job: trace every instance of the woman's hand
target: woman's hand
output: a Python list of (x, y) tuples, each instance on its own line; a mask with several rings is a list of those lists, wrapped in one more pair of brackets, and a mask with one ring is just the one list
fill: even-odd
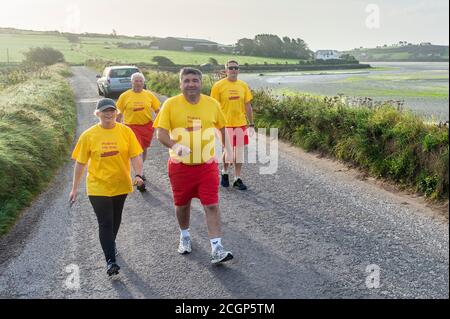
[(141, 176), (135, 176), (133, 183), (133, 185), (137, 186), (141, 186), (145, 183), (144, 182)]
[(71, 207), (75, 202), (77, 197), (77, 190), (72, 189), (69, 195), (69, 201)]
[(254, 125), (249, 125), (247, 130), (248, 134), (249, 137), (251, 138), (255, 136), (255, 130)]

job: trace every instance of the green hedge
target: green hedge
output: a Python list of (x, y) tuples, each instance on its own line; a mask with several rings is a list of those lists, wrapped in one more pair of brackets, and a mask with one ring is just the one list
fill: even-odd
[[(169, 97), (177, 95), (181, 93), (179, 85), (179, 75), (174, 73), (169, 72), (153, 71), (148, 71), (144, 70), (143, 72), (146, 78), (147, 89)], [(211, 76), (203, 74), (202, 87), (202, 93), (209, 95), (214, 82)]]
[(377, 105), (372, 107), (350, 107), (338, 97), (334, 98), (323, 98), (304, 95), (277, 97), (266, 91), (257, 91), (254, 98), (255, 124), (259, 127), (279, 127), (279, 136), (310, 151), (316, 150), (354, 164), (365, 169), (373, 176), (386, 178), (408, 187), (413, 187), (418, 191), (433, 199), (448, 199), (449, 191), (449, 154), (448, 127), (426, 124), (423, 119), (407, 111), (399, 111), (396, 107), (386, 104)]
[(31, 75), (29, 79), (21, 83), (9, 86), (0, 92), (0, 235), (4, 234), (14, 223), (21, 210), (28, 205), (35, 196), (46, 186), (53, 176), (56, 170), (67, 158), (73, 139), (76, 122), (75, 100), (71, 89), (64, 77), (70, 74), (67, 67), (63, 65), (55, 65), (43, 69)]

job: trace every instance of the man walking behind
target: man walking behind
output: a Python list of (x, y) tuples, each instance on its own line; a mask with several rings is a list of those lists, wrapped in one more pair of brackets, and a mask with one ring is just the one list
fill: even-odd
[[(244, 150), (249, 141), (248, 138), (254, 135), (253, 111), (251, 103), (253, 96), (248, 86), (245, 82), (238, 79), (239, 69), (238, 61), (230, 60), (225, 65), (227, 77), (215, 83), (212, 88), (211, 92), (211, 96), (219, 102), (222, 110), (226, 118), (226, 129), (227, 137), (231, 145), (233, 154), (233, 162), (235, 169), (233, 188), (243, 191), (247, 189), (241, 178), (241, 172), (244, 159)], [(224, 187), (229, 187), (229, 165), (224, 159), (223, 170), (221, 176), (221, 185)]]

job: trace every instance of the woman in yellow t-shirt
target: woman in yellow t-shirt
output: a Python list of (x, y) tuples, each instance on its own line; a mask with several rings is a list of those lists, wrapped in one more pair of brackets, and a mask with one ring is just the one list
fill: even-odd
[(77, 197), (77, 192), (85, 167), (89, 167), (86, 182), (87, 194), (98, 219), (100, 241), (107, 263), (107, 275), (117, 274), (120, 268), (115, 261), (117, 253), (115, 240), (120, 226), (123, 207), (128, 193), (133, 191), (130, 173), (130, 161), (135, 173), (134, 184), (139, 186), (143, 185), (142, 174), (142, 159), (140, 155), (143, 151), (132, 130), (123, 124), (116, 122), (117, 111), (115, 102), (111, 99), (105, 98), (98, 101), (95, 114), (99, 119), (99, 123), (91, 127), (81, 134), (72, 154), (72, 159), (76, 161), (74, 169), (73, 184), (69, 197), (70, 203), (74, 203)]

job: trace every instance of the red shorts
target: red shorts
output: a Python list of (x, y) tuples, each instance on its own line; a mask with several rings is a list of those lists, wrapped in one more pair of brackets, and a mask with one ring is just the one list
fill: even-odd
[(148, 123), (143, 125), (131, 124), (127, 124), (127, 126), (131, 128), (135, 134), (136, 137), (141, 146), (144, 150), (150, 146), (154, 130), (152, 120)]
[(247, 126), (242, 126), (240, 127), (227, 127), (225, 128), (227, 135), (228, 140), (231, 142), (233, 147), (240, 146), (244, 146), (249, 144), (249, 139), (247, 130)]
[(219, 180), (219, 171), (217, 162), (205, 163), (197, 165), (188, 165), (170, 160), (169, 158), (168, 165), (168, 173), (172, 189), (175, 206), (184, 206), (193, 198), (197, 198), (201, 200), (202, 205), (214, 205), (218, 204)]

